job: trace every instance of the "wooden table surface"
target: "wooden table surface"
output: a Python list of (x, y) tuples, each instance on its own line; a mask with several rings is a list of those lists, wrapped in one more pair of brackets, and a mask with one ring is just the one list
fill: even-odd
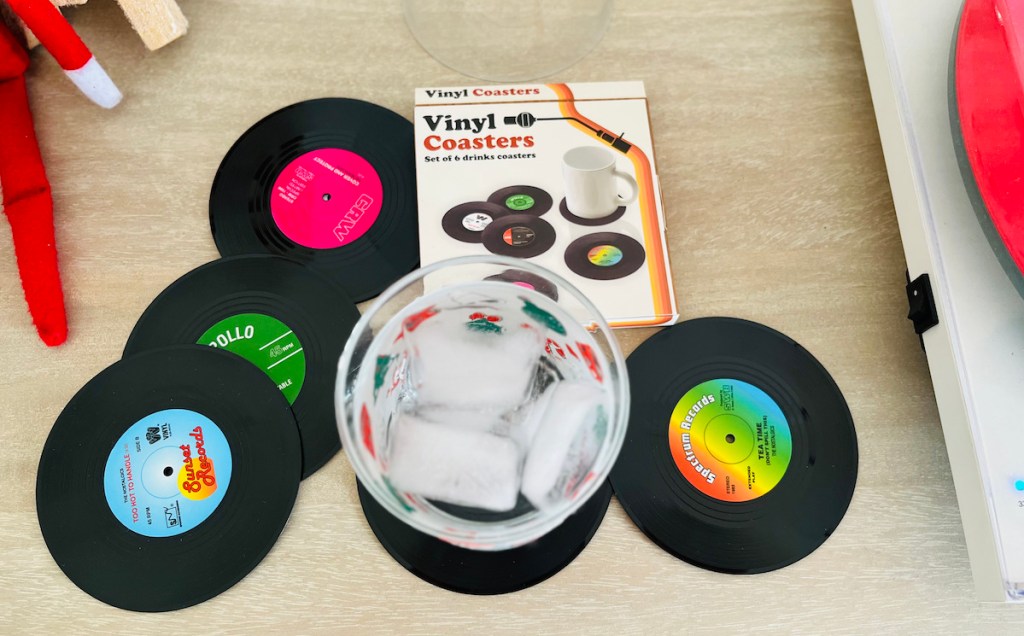
[[(610, 35), (586, 58), (557, 77), (562, 81), (645, 80), (665, 204), (675, 285), (683, 318), (720, 315), (758, 320), (791, 335), (822, 360), (846, 395), (860, 438), (860, 476), (849, 513), (833, 536), (811, 556), (781, 571), (755, 576), (728, 576), (694, 568), (664, 553), (639, 532), (615, 501), (591, 545), (564, 571), (532, 589), (499, 597), (467, 597), (432, 587), (405, 571), (379, 546), (360, 513), (351, 468), (340, 454), (302, 486), (290, 521), (272, 552), (248, 577), (222, 595), (191, 609), (148, 616), (107, 607), (74, 587), (48, 556), (33, 505), (36, 468), (44, 439), (62, 407), (93, 375), (116, 360), (137, 317), (158, 292), (189, 269), (217, 257), (207, 221), (207, 198), (217, 165), (233, 141), (256, 119), (291, 102), (322, 96), (350, 96), (374, 101), (412, 118), (414, 87), (477, 83), (439, 65), (417, 45), (403, 23), (398, 0), (197, 0), (181, 2), (192, 28), (185, 38), (157, 52), (147, 53), (113, 2), (95, 2), (71, 11), (73, 21), (126, 93), (123, 105), (108, 113), (84, 100), (46, 53), (35, 51), (29, 81), (38, 130), (53, 189), (71, 333), (65, 346), (48, 350), (38, 340), (25, 310), (6, 223), (0, 223), (0, 319), (7, 343), (0, 389), (0, 480), (4, 493), (0, 516), (0, 631), (215, 633), (402, 632), (658, 633), (776, 631), (812, 632), (1011, 632), (1024, 630), (1024, 609), (975, 602), (959, 516), (924, 355), (905, 315), (904, 262), (851, 8), (847, 0), (730, 0), (642, 0), (618, 3)], [(627, 354), (652, 331), (618, 332)]]

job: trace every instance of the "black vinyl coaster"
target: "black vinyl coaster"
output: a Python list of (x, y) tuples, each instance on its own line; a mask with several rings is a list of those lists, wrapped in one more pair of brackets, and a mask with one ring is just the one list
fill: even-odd
[(611, 280), (625, 277), (640, 269), (646, 258), (645, 250), (639, 242), (627, 235), (609, 232), (599, 232), (586, 235), (575, 240), (566, 248), (564, 259), (570, 270), (583, 277), (596, 280)]
[(442, 218), (442, 227), (447, 234), (457, 240), (469, 243), (482, 243), (482, 232), (493, 220), (510, 215), (509, 211), (503, 207), (492, 203), (484, 202), (467, 202), (456, 206), (449, 210)]
[(811, 354), (787, 336), (760, 324), (732, 318), (704, 318), (677, 324), (648, 339), (626, 359), (632, 397), (626, 441), (611, 474), (611, 483), (624, 509), (645, 534), (670, 554), (700, 567), (725, 573), (746, 574), (766, 572), (792, 564), (818, 548), (836, 530), (853, 496), (858, 469), (858, 446), (853, 422), (843, 396), (829, 374)]
[(325, 464), (341, 447), (335, 419), (334, 397), (337, 363), (349, 335), (360, 316), (355, 304), (339, 285), (315, 271), (287, 258), (265, 255), (224, 258), (201, 266), (172, 283), (153, 301), (139, 319), (127, 341), (124, 356), (174, 344), (201, 344), (238, 354), (262, 370), (277, 385), (292, 406), (302, 442), (304, 479)]
[(542, 219), (528, 214), (512, 214), (492, 222), (482, 232), (482, 242), (484, 247), (494, 254), (523, 258), (531, 258), (544, 253), (554, 245), (556, 235), (552, 226)]
[(484, 280), (507, 282), (522, 286), (526, 288), (534, 290), (556, 301), (558, 300), (558, 290), (554, 283), (542, 277), (526, 271), (517, 269), (508, 269), (498, 274), (489, 276)]
[(523, 214), (531, 214), (535, 216), (541, 216), (550, 210), (553, 204), (553, 197), (545, 191), (534, 186), (524, 185), (515, 185), (497, 190), (488, 197), (487, 201), (505, 207), (510, 213)]
[(576, 224), (584, 226), (599, 226), (609, 224), (619, 219), (626, 213), (626, 206), (620, 206), (610, 214), (604, 217), (596, 218), (586, 218), (575, 215), (568, 208), (565, 197), (559, 203), (559, 209), (562, 216), (566, 219)]
[(358, 492), (364, 514), (372, 530), (387, 552), (406, 569), (428, 583), (459, 593), (485, 595), (510, 593), (538, 584), (560, 571), (579, 555), (593, 537), (602, 522), (611, 498), (611, 489), (607, 482), (579, 510), (546, 535), (527, 545), (503, 551), (477, 551), (455, 546), (412, 528), (385, 510), (359, 483)]
[(413, 127), (408, 120), (382, 107), (356, 99), (326, 98), (297, 103), (268, 115), (243, 134), (226, 154), (217, 172), (210, 194), (210, 223), (216, 245), (222, 256), (265, 253), (286, 256), (312, 267), (341, 285), (357, 303), (377, 295), (388, 285), (415, 268), (419, 263)]
[(185, 345), (150, 351), (115, 363), (87, 383), (71, 400), (56, 421), (43, 448), (36, 481), (36, 507), (43, 538), (56, 563), (77, 586), (100, 601), (124, 609), (151, 612), (173, 610), (195, 605), (223, 592), (247, 575), (268, 554), (289, 518), (300, 480), (301, 456), (298, 434), (288, 402), (265, 375), (240, 357), (208, 347)]

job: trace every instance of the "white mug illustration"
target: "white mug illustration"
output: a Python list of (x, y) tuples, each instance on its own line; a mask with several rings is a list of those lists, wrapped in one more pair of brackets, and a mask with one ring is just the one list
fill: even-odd
[[(626, 206), (635, 201), (638, 195), (638, 186), (636, 180), (629, 174), (616, 168), (615, 156), (610, 150), (596, 146), (581, 146), (569, 150), (563, 155), (562, 170), (565, 189), (565, 205), (572, 214), (581, 218), (598, 219), (611, 215), (621, 206)], [(620, 194), (616, 178), (625, 183), (629, 189), (628, 197)]]

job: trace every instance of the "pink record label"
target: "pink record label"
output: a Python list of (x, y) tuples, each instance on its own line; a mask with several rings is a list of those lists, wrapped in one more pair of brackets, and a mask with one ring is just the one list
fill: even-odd
[(276, 178), (270, 200), (271, 214), (278, 228), (291, 240), (306, 247), (321, 249), (336, 248), (353, 242), (365, 234), (377, 219), (381, 209), (383, 190), (380, 178), (370, 163), (354, 152), (336, 148), (321, 148), (301, 155), (289, 163)]

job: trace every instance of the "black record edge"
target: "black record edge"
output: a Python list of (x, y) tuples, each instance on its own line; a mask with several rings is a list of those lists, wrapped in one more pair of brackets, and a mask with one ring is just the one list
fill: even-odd
[[(566, 249), (564, 255), (564, 262), (569, 269), (580, 276), (594, 280), (613, 280), (626, 277), (640, 269), (646, 260), (646, 253), (642, 245), (633, 238), (623, 234), (610, 232), (598, 232), (585, 235), (573, 241)], [(612, 245), (622, 251), (622, 260), (614, 265), (602, 266), (595, 264), (589, 260), (589, 251), (594, 248), (605, 245)]]
[(412, 528), (383, 508), (361, 484), (357, 482), (360, 503), (369, 526), (386, 551), (403, 567), (424, 581), (453, 592), (478, 595), (494, 595), (515, 592), (540, 583), (562, 570), (580, 554), (593, 537), (603, 520), (613, 492), (607, 482), (586, 502), (560, 525), (541, 538), (527, 545), (503, 551), (478, 551), (455, 546)]
[(557, 286), (553, 283), (545, 278), (527, 271), (516, 269), (507, 269), (500, 273), (486, 277), (484, 280), (489, 281), (496, 281), (507, 282), (517, 284), (523, 283), (528, 285), (538, 292), (548, 297), (557, 302), (559, 296)]
[(122, 357), (128, 357), (147, 350), (178, 344), (196, 344), (199, 337), (217, 322), (241, 313), (263, 313), (282, 322), (295, 333), (304, 350), (306, 369), (303, 385), (292, 406), (298, 426), (303, 450), (303, 479), (311, 475), (342, 449), (335, 418), (334, 397), (337, 362), (352, 329), (360, 317), (358, 309), (341, 287), (323, 275), (293, 260), (271, 255), (250, 255), (223, 258), (200, 266), (173, 282), (154, 299), (140, 317), (127, 341)]
[[(268, 554), (284, 528), (296, 498), (300, 477), (301, 452), (292, 414), (285, 399), (268, 378), (239, 357), (195, 344), (150, 351), (109, 366), (78, 391), (57, 419), (43, 447), (36, 480), (36, 509), (44, 541), (58, 566), (79, 588), (106, 604), (133, 611), (160, 612), (192, 606), (220, 594), (242, 579)], [(139, 419), (164, 409), (190, 409), (214, 421), (222, 431), (232, 452), (232, 472), (223, 500), (204, 522), (178, 536), (149, 538), (126, 528), (111, 512), (103, 490), (105, 463), (117, 440)]]
[[(533, 215), (520, 213), (509, 215), (493, 221), (482, 231), (482, 242), (485, 248), (492, 253), (500, 255), (523, 258), (530, 258), (538, 256), (548, 251), (555, 244), (556, 234), (554, 228), (546, 221)], [(503, 237), (504, 232), (515, 227), (525, 227), (534, 232), (534, 239), (526, 245), (518, 246), (506, 243)]]
[[(215, 243), (222, 256), (262, 253), (282, 255), (304, 263), (338, 282), (356, 302), (367, 300), (419, 265), (413, 125), (403, 117), (376, 104), (349, 98), (324, 98), (300, 102), (271, 113), (249, 128), (231, 147), (218, 168), (210, 193), (210, 223)], [(366, 233), (350, 244), (331, 249), (315, 249), (295, 243), (278, 228), (271, 215), (269, 203), (274, 181), (282, 169), (298, 156), (322, 148), (339, 148), (355, 152), (372, 165), (382, 182), (384, 193), (380, 215)]]
[[(733, 574), (755, 574), (779, 569), (806, 557), (824, 543), (844, 517), (855, 490), (858, 459), (856, 434), (848, 407), (832, 377), (812, 355), (792, 339), (763, 325), (734, 318), (702, 318), (681, 323), (649, 338), (626, 361), (633, 395), (627, 440), (609, 477), (618, 499), (634, 523), (658, 546), (680, 559), (704, 569)], [(697, 384), (715, 378), (730, 378), (756, 385), (776, 401), (785, 416), (793, 436), (793, 453), (789, 470), (770, 492), (748, 502), (725, 502), (696, 491), (679, 473), (666, 442), (672, 409), (683, 394)], [(793, 378), (809, 377), (817, 386), (796, 387)], [(785, 369), (782, 375), (771, 370), (773, 363)], [(762, 364), (750, 364), (758, 356), (766, 356)]]
[(588, 218), (578, 216), (570, 211), (565, 198), (560, 201), (559, 210), (563, 217), (573, 223), (584, 226), (599, 226), (609, 224), (619, 219), (626, 213), (626, 206), (620, 206), (607, 216), (596, 218)]

